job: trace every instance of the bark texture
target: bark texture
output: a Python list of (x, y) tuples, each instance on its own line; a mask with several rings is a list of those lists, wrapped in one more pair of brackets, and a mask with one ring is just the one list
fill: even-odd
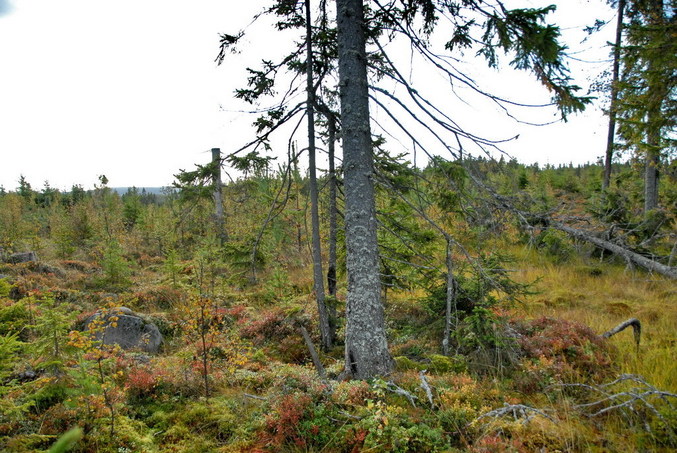
[(348, 283), (345, 348), (346, 372), (354, 378), (365, 379), (386, 375), (393, 370), (393, 362), (388, 351), (385, 329), (383, 308), (380, 297), (380, 283), (373, 178), (373, 152), (371, 144), (364, 15), (363, 0), (337, 0), (339, 76), (343, 138), (345, 201), (345, 217)]
[(300, 330), (310, 354), (314, 365), (318, 374), (321, 379), (326, 379), (326, 373), (318, 354), (311, 339), (309, 334), (304, 326), (300, 326)]

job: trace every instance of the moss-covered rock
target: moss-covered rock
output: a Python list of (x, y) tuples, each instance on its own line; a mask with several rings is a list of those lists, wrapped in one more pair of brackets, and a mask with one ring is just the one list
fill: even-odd
[(457, 373), (461, 373), (467, 371), (467, 362), (465, 357), (459, 355), (453, 356), (447, 356), (436, 354), (431, 354), (426, 357), (430, 360), (430, 364), (429, 371), (439, 374), (452, 372)]
[(428, 368), (426, 364), (417, 362), (405, 356), (401, 356), (393, 358), (396, 364), (396, 368), (398, 371), (419, 370), (423, 370)]

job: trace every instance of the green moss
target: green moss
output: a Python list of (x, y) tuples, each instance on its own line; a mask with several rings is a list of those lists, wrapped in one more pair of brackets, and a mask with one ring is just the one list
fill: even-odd
[(460, 373), (467, 371), (467, 362), (465, 357), (458, 355), (450, 357), (436, 354), (432, 354), (427, 356), (431, 363), (430, 366), (430, 371), (440, 374), (449, 372)]
[(412, 360), (405, 356), (400, 356), (394, 358), (396, 365), (396, 369), (400, 371), (415, 370), (423, 370), (427, 368), (426, 364), (416, 362)]
[(57, 436), (37, 434), (33, 433), (34, 434), (23, 434), (14, 436), (3, 445), (3, 452), (12, 453), (25, 453), (43, 450), (55, 441), (56, 437)]

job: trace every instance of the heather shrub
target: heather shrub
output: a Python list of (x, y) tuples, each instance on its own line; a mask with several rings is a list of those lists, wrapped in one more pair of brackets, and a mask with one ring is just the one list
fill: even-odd
[(276, 389), (280, 389), (284, 392), (292, 392), (297, 391), (307, 393), (314, 398), (319, 400), (325, 396), (330, 389), (327, 384), (318, 379), (317, 374), (314, 369), (309, 368), (296, 365), (286, 364), (278, 367), (270, 367), (268, 373), (272, 378), (272, 387)]
[(535, 391), (550, 383), (563, 381), (576, 382), (593, 382), (614, 374), (616, 370), (611, 359), (611, 349), (605, 341), (588, 327), (565, 320), (544, 317), (531, 321), (514, 324), (519, 335), (517, 340), (524, 355), (523, 365), (525, 373), (518, 376), (517, 380), (523, 391)]
[(304, 450), (321, 449), (333, 439), (334, 423), (329, 418), (331, 412), (325, 403), (313, 399), (310, 394), (299, 392), (295, 392), (279, 396), (271, 403), (270, 414), (265, 417), (264, 433), (269, 447), (274, 451), (287, 447), (291, 447)]
[(251, 339), (254, 344), (260, 345), (267, 341), (279, 341), (291, 335), (298, 335), (298, 331), (294, 326), (293, 319), (283, 310), (278, 308), (270, 310), (264, 312), (259, 319), (252, 320), (240, 329), (241, 335), (245, 338)]
[[(283, 309), (276, 308), (264, 312), (260, 318), (251, 320), (245, 323), (245, 319), (241, 317), (238, 323), (241, 336), (252, 341), (255, 346), (263, 346), (281, 361), (299, 364), (306, 363), (309, 359), (309, 354), (299, 330), (299, 324), (310, 321), (301, 318), (295, 313), (291, 314)], [(308, 328), (309, 331), (316, 332), (315, 330)]]
[(127, 396), (127, 400), (131, 403), (143, 401), (154, 396), (163, 379), (163, 373), (148, 364), (143, 366), (135, 366), (129, 369), (126, 374), (124, 386)]

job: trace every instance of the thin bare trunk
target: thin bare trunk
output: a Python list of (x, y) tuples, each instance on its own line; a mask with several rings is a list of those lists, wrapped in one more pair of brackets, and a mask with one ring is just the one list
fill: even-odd
[(445, 235), (446, 243), (446, 269), (447, 273), (446, 284), (446, 310), (444, 336), (442, 343), (443, 347), (443, 354), (449, 356), (449, 346), (452, 324), (457, 318), (456, 301), (456, 284), (453, 273), (452, 246), (452, 242), (449, 237)]
[(617, 107), (618, 99), (618, 89), (621, 47), (622, 41), (622, 34), (625, 5), (625, 0), (619, 0), (618, 5), (618, 13), (616, 28), (616, 39), (613, 53), (614, 57), (612, 73), (611, 98), (609, 112), (609, 121), (607, 141), (603, 182), (602, 189), (605, 190), (609, 187), (611, 174), (615, 133)]
[[(645, 215), (650, 211), (658, 207), (659, 168), (660, 162), (660, 158), (659, 139), (658, 134), (650, 131), (648, 139), (648, 148), (646, 152), (645, 163), (645, 196), (644, 211)], [(649, 117), (654, 117), (654, 121), (657, 119), (650, 112)], [(649, 118), (649, 123), (653, 120)]]
[(221, 155), (220, 148), (211, 148), (212, 156), (212, 163), (215, 167), (214, 179), (213, 182), (214, 188), (213, 199), (214, 197), (215, 211), (214, 215), (215, 223), (216, 233), (222, 245), (227, 241), (227, 233), (225, 229), (225, 219), (223, 205), (222, 190), (221, 167)]
[(205, 399), (209, 399), (210, 395), (208, 366), (209, 366), (208, 362), (207, 337), (206, 339), (207, 334), (206, 329), (207, 329), (206, 322), (205, 306), (206, 300), (200, 300), (200, 318), (199, 320), (200, 324), (199, 331), (202, 348), (201, 352), (203, 381), (205, 394)]
[(330, 332), (333, 343), (336, 339), (337, 317), (336, 303), (337, 289), (336, 269), (337, 263), (337, 208), (336, 204), (337, 200), (337, 183), (335, 165), (336, 117), (331, 113), (327, 114), (328, 128), (329, 179), (328, 183), (329, 187), (329, 236), (328, 243), (329, 253), (328, 260), (327, 283), (328, 292), (332, 299), (332, 303), (328, 305)]
[(307, 103), (309, 170), (309, 176), (311, 208), (312, 249), (314, 286), (318, 309), (322, 347), (326, 352), (333, 347), (328, 313), (325, 301), (325, 293), (323, 280), (324, 276), (322, 267), (321, 244), (319, 228), (319, 221), (318, 192), (316, 172), (316, 158), (314, 112), (315, 96), (313, 78), (312, 31), (310, 8), (310, 0), (306, 0), (305, 4), (306, 20), (306, 50), (307, 54), (306, 65), (307, 87)]

